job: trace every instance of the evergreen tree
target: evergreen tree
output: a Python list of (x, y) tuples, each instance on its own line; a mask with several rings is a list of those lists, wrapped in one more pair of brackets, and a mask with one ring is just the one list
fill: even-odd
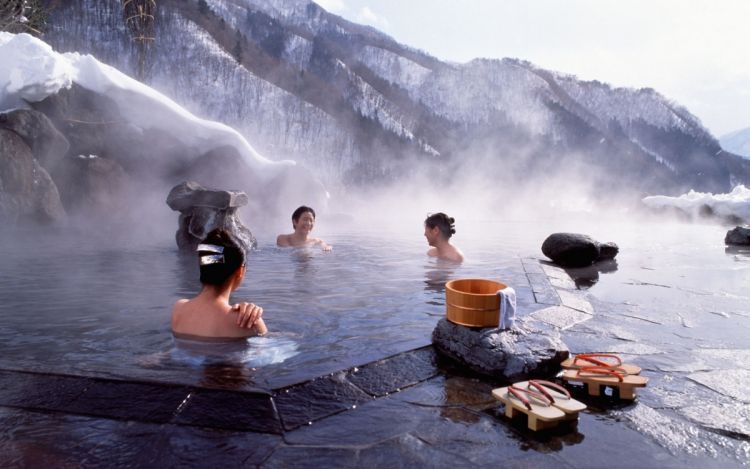
[(203, 15), (209, 15), (207, 14), (211, 11), (206, 1), (207, 0), (198, 0), (198, 8), (199, 12)]
[(155, 39), (154, 27), (156, 8), (156, 0), (123, 0), (123, 13), (126, 25), (137, 48), (138, 58), (136, 73), (138, 80), (143, 81), (145, 73), (145, 65), (147, 52), (150, 45)]
[(14, 33), (29, 33), (35, 35), (39, 35), (43, 34), (45, 28), (48, 15), (48, 10), (42, 4), (41, 0), (0, 0), (0, 31), (6, 31)]
[(236, 35), (236, 41), (235, 45), (233, 49), (233, 55), (235, 59), (238, 63), (242, 63), (243, 51), (242, 43), (243, 37), (238, 29)]

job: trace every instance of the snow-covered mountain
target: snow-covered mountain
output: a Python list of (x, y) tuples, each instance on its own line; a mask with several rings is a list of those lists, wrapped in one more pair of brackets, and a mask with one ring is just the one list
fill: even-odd
[(742, 156), (746, 158), (750, 158), (750, 127), (732, 132), (721, 137), (720, 142), (721, 146), (727, 151)]
[[(475, 168), (509, 182), (523, 175), (560, 175), (573, 180), (586, 180), (601, 188), (611, 187), (613, 182), (639, 192), (681, 193), (689, 189), (724, 192), (739, 182), (750, 183), (750, 163), (721, 149), (718, 142), (689, 111), (651, 89), (614, 88), (606, 84), (543, 69), (526, 61), (477, 59), (464, 64), (447, 63), (400, 43), (372, 28), (351, 23), (306, 0), (160, 0), (156, 22), (156, 39), (148, 54), (145, 81), (199, 115), (224, 122), (239, 130), (263, 154), (275, 159), (294, 159), (311, 169), (334, 192), (356, 184), (376, 182), (426, 172), (439, 178)], [(59, 50), (89, 53), (132, 74), (137, 54), (122, 19), (120, 2), (113, 0), (74, 0), (57, 3), (45, 39)]]

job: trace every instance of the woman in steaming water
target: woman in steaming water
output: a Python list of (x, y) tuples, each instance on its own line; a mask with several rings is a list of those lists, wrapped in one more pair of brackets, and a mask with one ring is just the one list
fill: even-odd
[(290, 234), (282, 234), (277, 237), (277, 246), (283, 247), (319, 246), (325, 251), (331, 251), (332, 247), (319, 238), (311, 238), (310, 234), (314, 227), (316, 215), (312, 208), (305, 206), (300, 206), (292, 213), (292, 223), (294, 232)]
[(171, 326), (175, 337), (192, 338), (240, 338), (266, 334), (267, 329), (262, 317), (263, 309), (255, 304), (244, 302), (230, 305), (229, 300), (230, 294), (240, 286), (246, 272), (244, 249), (229, 232), (221, 229), (211, 231), (197, 249), (200, 267), (200, 281), (203, 286), (199, 294), (191, 299), (180, 299), (173, 305)]
[(428, 216), (424, 223), (424, 235), (431, 247), (427, 253), (428, 256), (453, 262), (459, 263), (463, 262), (464, 257), (460, 250), (450, 243), (450, 238), (455, 232), (455, 221), (453, 217), (448, 217), (445, 213), (439, 212)]

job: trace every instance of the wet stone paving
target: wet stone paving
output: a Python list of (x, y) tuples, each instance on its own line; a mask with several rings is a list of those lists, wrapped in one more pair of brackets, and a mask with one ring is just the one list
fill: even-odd
[(736, 467), (750, 462), (750, 372), (736, 364), (750, 362), (750, 349), (701, 348), (677, 360), (668, 353), (683, 346), (679, 334), (653, 341), (637, 339), (642, 328), (661, 325), (645, 308), (603, 302), (577, 288), (575, 281), (563, 270), (534, 259), (520, 259), (528, 284), (518, 286), (518, 316), (528, 316), (560, 329), (572, 353), (595, 350), (615, 352), (640, 365), (650, 381), (634, 402), (622, 401), (609, 393), (597, 398), (588, 396), (582, 387), (571, 387), (574, 397), (589, 405), (578, 420), (535, 433), (527, 428), (526, 416), (506, 418), (503, 405), (492, 398), (491, 389), (509, 384), (467, 372), (461, 365), (439, 356), (430, 345), (277, 389), (233, 389), (229, 382), (207, 387), (150, 381), (133, 381), (0, 369), (0, 461), (3, 467), (147, 467), (151, 466), (374, 467)]

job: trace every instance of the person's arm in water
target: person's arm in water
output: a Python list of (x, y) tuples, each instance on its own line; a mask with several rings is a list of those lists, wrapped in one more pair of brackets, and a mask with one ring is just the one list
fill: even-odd
[(264, 335), (269, 331), (261, 317), (263, 313), (263, 308), (252, 303), (243, 302), (233, 305), (231, 311), (237, 313), (236, 325), (241, 328), (246, 329), (254, 329), (260, 335)]
[(280, 247), (287, 247), (290, 245), (289, 242), (289, 235), (282, 234), (277, 236), (277, 246)]
[(319, 245), (322, 249), (324, 251), (332, 251), (333, 247), (324, 242), (322, 239), (317, 238), (315, 241), (315, 244)]

